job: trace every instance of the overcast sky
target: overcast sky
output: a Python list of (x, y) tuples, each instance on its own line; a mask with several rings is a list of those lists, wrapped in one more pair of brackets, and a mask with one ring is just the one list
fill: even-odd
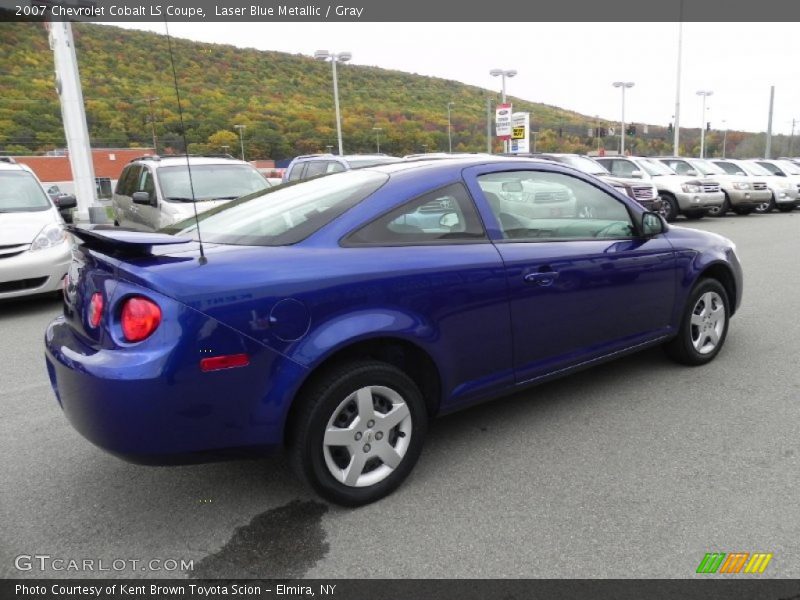
[[(678, 23), (282, 23), (264, 22), (236, 24), (222, 23), (170, 23), (170, 33), (175, 37), (311, 56), (315, 50), (351, 51), (353, 63), (440, 77), (499, 91), (500, 81), (489, 76), (490, 68), (516, 69), (519, 75), (507, 81), (507, 94), (613, 120), (620, 119), (621, 93), (610, 84), (617, 80), (633, 81), (636, 87), (626, 92), (626, 121), (667, 125), (675, 113)], [(765, 131), (767, 127), (770, 85), (776, 86), (773, 132), (790, 134), (792, 118), (798, 119), (795, 133), (800, 132), (800, 47), (796, 23), (684, 23), (683, 28), (683, 63), (681, 89), (681, 127), (697, 127), (706, 120), (716, 129), (728, 128), (750, 131)], [(164, 33), (163, 23), (115, 23), (115, 25)], [(701, 119), (701, 98), (695, 94), (699, 90), (713, 90), (707, 102), (707, 119)]]

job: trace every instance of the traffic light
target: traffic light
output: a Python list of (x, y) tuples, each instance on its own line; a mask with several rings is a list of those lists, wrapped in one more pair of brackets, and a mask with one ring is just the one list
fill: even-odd
[(707, 131), (711, 131), (711, 126), (710, 122), (707, 122), (706, 132)]
[(627, 126), (626, 130), (626, 134), (631, 136), (636, 135), (636, 126), (633, 124), (631, 124)]
[(667, 129), (669, 133), (673, 133), (673, 124), (670, 122)]

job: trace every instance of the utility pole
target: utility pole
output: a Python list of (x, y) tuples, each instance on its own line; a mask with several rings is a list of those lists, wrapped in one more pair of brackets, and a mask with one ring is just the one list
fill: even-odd
[(796, 119), (792, 118), (792, 124), (790, 140), (789, 145), (789, 151), (788, 153), (790, 157), (793, 155), (793, 141), (794, 133), (795, 129)]
[(151, 128), (154, 153), (158, 154), (157, 142), (157, 138), (155, 126), (155, 118), (153, 106), (153, 103), (161, 99), (157, 97), (149, 97), (147, 98), (143, 98), (142, 100), (148, 103), (149, 107)]
[(492, 154), (492, 144), (491, 121), (491, 111), (492, 99), (487, 97), (487, 153)]
[(768, 125), (766, 137), (765, 159), (770, 159), (771, 155), (772, 122), (773, 117), (774, 95), (775, 87), (774, 85), (770, 87), (770, 101), (769, 106)]
[(674, 156), (680, 156), (679, 136), (680, 126), (680, 98), (682, 51), (682, 32), (683, 10), (683, 0), (680, 0), (679, 7), (679, 21), (678, 44), (677, 69), (676, 78), (676, 98), (675, 103), (673, 152)]

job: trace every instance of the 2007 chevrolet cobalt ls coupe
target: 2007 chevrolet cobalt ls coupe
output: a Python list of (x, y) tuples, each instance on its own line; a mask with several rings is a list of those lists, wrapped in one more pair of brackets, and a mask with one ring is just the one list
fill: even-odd
[(242, 448), (286, 446), (299, 473), (323, 498), (346, 505), (362, 505), (391, 493), (410, 472), (420, 454), (429, 418), (660, 343), (675, 360), (691, 365), (709, 363), (719, 352), (742, 293), (742, 274), (733, 243), (719, 235), (673, 227), (600, 180), (563, 165), (527, 159), (476, 157), (399, 163), (346, 172), (266, 190), (205, 213), (168, 231), (153, 233), (72, 229), (82, 243), (76, 248), (64, 294), (64, 312), (46, 330), (46, 364), (58, 400), (73, 427), (98, 446), (134, 461), (159, 462), (198, 452)]

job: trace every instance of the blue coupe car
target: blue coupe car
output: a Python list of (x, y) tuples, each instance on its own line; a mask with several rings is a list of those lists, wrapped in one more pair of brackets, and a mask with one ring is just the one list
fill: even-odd
[(742, 295), (742, 273), (733, 243), (719, 235), (671, 226), (601, 180), (556, 163), (520, 158), (479, 157), (410, 161), (345, 172), (266, 190), (204, 213), (169, 230), (151, 234), (111, 229), (71, 229), (79, 241), (64, 289), (64, 314), (50, 323), (45, 336), (47, 369), (58, 401), (73, 426), (96, 445), (130, 460), (157, 464), (230, 449), (286, 447), (299, 474), (324, 498), (347, 506), (378, 500), (398, 487), (419, 459), (428, 419), (654, 345), (663, 345), (669, 356), (688, 365), (706, 364), (718, 354)]

